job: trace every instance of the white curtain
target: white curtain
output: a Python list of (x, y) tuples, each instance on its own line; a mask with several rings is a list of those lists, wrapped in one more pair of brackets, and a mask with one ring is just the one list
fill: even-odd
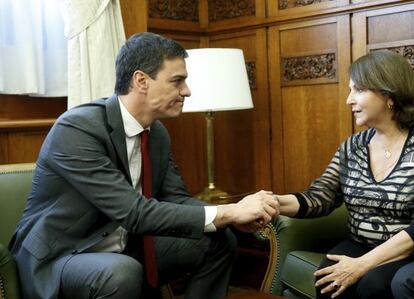
[(119, 0), (63, 0), (62, 12), (64, 13), (65, 31), (65, 35), (68, 40), (68, 108), (84, 103), (86, 103), (100, 97), (107, 97), (113, 94), (115, 83), (115, 60), (117, 52), (125, 40), (125, 34), (122, 19)]
[(0, 93), (15, 94), (28, 94), (38, 96), (67, 96), (67, 45), (63, 33), (63, 24), (58, 1), (52, 0), (0, 0)]

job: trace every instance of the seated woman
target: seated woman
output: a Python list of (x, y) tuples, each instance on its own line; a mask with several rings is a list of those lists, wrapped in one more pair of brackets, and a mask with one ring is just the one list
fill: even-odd
[(356, 60), (350, 67), (350, 91), (347, 101), (353, 112), (357, 126), (368, 126), (367, 130), (354, 134), (341, 144), (322, 176), (314, 181), (308, 189), (300, 193), (278, 196), (281, 214), (298, 218), (313, 218), (327, 215), (344, 202), (349, 214), (348, 223), (350, 237), (332, 249), (315, 273), (318, 298), (414, 298), (414, 129), (414, 72), (407, 60), (394, 52), (384, 50), (372, 52)]

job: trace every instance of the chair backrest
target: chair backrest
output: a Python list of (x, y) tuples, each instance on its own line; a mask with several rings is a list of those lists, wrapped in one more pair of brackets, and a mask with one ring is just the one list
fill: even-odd
[(16, 164), (0, 165), (0, 243), (6, 246), (15, 230), (18, 222), (24, 209), (28, 195), (30, 191), (35, 164), (33, 163), (26, 163), (22, 164)]

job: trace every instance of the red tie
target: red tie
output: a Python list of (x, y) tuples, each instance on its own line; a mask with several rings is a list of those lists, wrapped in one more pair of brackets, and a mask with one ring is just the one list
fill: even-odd
[[(141, 176), (142, 194), (149, 200), (152, 196), (152, 176), (150, 158), (149, 160), (148, 146), (149, 130), (144, 130), (141, 134), (141, 149), (142, 161)], [(148, 283), (151, 287), (156, 287), (158, 282), (158, 277), (154, 244), (154, 236), (144, 236), (144, 263), (146, 275)]]

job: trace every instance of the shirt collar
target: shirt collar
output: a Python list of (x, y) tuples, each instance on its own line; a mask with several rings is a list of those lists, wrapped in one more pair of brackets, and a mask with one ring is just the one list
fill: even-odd
[(133, 137), (141, 133), (144, 129), (140, 124), (129, 112), (123, 104), (119, 97), (118, 96), (118, 100), (120, 105), (121, 114), (123, 122), (125, 133), (127, 137)]

